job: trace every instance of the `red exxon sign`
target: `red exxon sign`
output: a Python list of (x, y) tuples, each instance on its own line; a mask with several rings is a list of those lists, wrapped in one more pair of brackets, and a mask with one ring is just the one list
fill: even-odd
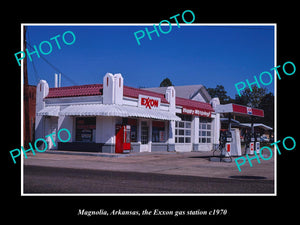
[(139, 95), (139, 105), (140, 107), (144, 107), (150, 109), (155, 108), (159, 108), (160, 106), (160, 98), (150, 97), (152, 96)]

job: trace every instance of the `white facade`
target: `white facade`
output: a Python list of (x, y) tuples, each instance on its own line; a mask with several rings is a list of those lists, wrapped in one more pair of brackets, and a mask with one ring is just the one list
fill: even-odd
[[(219, 143), (220, 118), (219, 114), (215, 114), (212, 110), (202, 111), (196, 107), (192, 113), (183, 113), (184, 106), (179, 104), (174, 87), (168, 87), (163, 95), (153, 92), (124, 86), (124, 80), (121, 74), (115, 74), (107, 73), (103, 78), (103, 85), (86, 85), (70, 87), (55, 88), (49, 89), (48, 83), (42, 79), (37, 86), (36, 105), (36, 138), (42, 138), (52, 133), (56, 134), (54, 137), (55, 144), (51, 144), (50, 137), (47, 138), (49, 149), (106, 152), (114, 153), (116, 146), (116, 126), (119, 124), (131, 125), (131, 149), (135, 152), (168, 151), (209, 151), (213, 149), (213, 145)], [(71, 140), (66, 143), (60, 142), (57, 137), (57, 132), (63, 128), (69, 129), (71, 136)], [(215, 98), (210, 101), (213, 108), (220, 103)], [(199, 92), (196, 98), (200, 100), (204, 101)], [(186, 99), (189, 104), (197, 101)], [(206, 102), (205, 107), (210, 107)], [(61, 139), (65, 139), (62, 135)]]

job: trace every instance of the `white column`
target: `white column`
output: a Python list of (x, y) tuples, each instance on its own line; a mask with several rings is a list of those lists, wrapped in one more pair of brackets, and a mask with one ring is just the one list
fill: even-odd
[(147, 121), (149, 122), (149, 138), (148, 147), (148, 151), (151, 152), (152, 142), (152, 120)]
[(169, 121), (166, 121), (164, 122), (165, 126), (165, 130), (164, 134), (165, 138), (164, 142), (167, 143), (169, 143)]
[(121, 74), (119, 73), (114, 75), (114, 86), (115, 84), (114, 91), (114, 103), (120, 105), (124, 104), (123, 103), (123, 78)]
[(221, 127), (220, 120), (220, 114), (218, 113), (216, 113), (215, 117), (212, 122), (213, 128), (212, 133), (213, 131), (213, 144), (219, 144), (220, 131)]
[(169, 121), (169, 127), (168, 131), (169, 131), (168, 139), (168, 143), (171, 144), (175, 144), (175, 121)]
[[(48, 81), (42, 80), (41, 79), (36, 88), (36, 113), (45, 108), (45, 105), (44, 98), (48, 95), (49, 91), (49, 86), (47, 82)], [(35, 124), (35, 139), (42, 138), (44, 138), (46, 134), (45, 133), (44, 123), (45, 123), (44, 119), (45, 117), (40, 115), (36, 115)]]
[[(213, 120), (212, 119), (213, 133), (213, 143), (216, 147), (217, 144), (219, 144), (220, 128), (221, 128), (220, 117), (220, 113), (215, 113), (215, 115), (213, 118), (214, 113), (212, 116)], [(221, 104), (220, 103), (219, 98), (216, 97), (211, 100), (210, 103), (215, 110), (217, 106)]]
[(106, 74), (103, 78), (103, 104), (113, 104), (114, 102), (115, 93), (114, 89), (115, 85), (114, 82), (115, 84), (114, 76), (110, 73), (106, 73)]
[(137, 141), (140, 145), (141, 143), (141, 119), (138, 119), (137, 124), (138, 122), (137, 136)]
[[(73, 129), (73, 118), (75, 118), (76, 117), (66, 116), (59, 116), (58, 121), (58, 127), (57, 132), (61, 129), (65, 128), (66, 129), (71, 133), (71, 140), (68, 142), (73, 142), (75, 139), (75, 129)], [(61, 139), (66, 140), (68, 137), (66, 132), (61, 133)], [(56, 141), (60, 142), (59, 140)]]
[[(199, 143), (199, 116), (194, 116), (194, 118), (192, 124), (192, 143), (198, 145)], [(195, 148), (194, 150), (196, 150)], [(199, 150), (198, 148), (197, 150)]]

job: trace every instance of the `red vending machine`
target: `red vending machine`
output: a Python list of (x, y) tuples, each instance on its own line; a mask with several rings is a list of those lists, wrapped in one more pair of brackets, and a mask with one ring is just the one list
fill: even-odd
[(130, 134), (130, 125), (116, 125), (116, 140), (115, 149), (115, 153), (129, 153), (131, 149)]

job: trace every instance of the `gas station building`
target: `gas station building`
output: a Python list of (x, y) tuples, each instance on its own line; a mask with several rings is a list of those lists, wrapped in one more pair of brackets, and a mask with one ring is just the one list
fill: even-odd
[(122, 75), (107, 73), (103, 78), (102, 84), (97, 84), (50, 88), (46, 80), (41, 80), (38, 84), (36, 90), (36, 112), (35, 139), (42, 138), (53, 133), (57, 135), (57, 131), (63, 128), (69, 129), (72, 139), (68, 142), (60, 142), (57, 136), (52, 136), (55, 146), (47, 136), (48, 149), (70, 151), (80, 151), (114, 153), (172, 151), (186, 152), (191, 151), (210, 151), (219, 145), (221, 123), (220, 118), (222, 113), (235, 113), (252, 116), (263, 116), (263, 110), (233, 104), (221, 105), (218, 98), (211, 98), (203, 86), (199, 85), (141, 89), (125, 86)]

